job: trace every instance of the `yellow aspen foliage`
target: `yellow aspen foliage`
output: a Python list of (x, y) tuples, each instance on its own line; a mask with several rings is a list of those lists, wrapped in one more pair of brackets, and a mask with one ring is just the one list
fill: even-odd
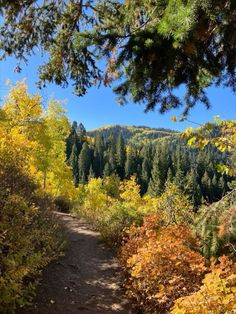
[(33, 174), (38, 174), (40, 170), (34, 158), (37, 153), (42, 154), (44, 147), (41, 142), (39, 136), (43, 129), (43, 113), (39, 96), (29, 96), (25, 82), (22, 82), (11, 88), (10, 92), (3, 106), (0, 111), (0, 206), (1, 210), (0, 229), (0, 313), (13, 312), (20, 306), (24, 306), (32, 300), (35, 288), (34, 277), (39, 274), (41, 269), (60, 254), (62, 247), (62, 240), (58, 231), (57, 225), (52, 215), (52, 211), (55, 207), (50, 197), (44, 193), (44, 195), (39, 193), (39, 187), (36, 178)]
[[(27, 85), (25, 80), (21, 82), (17, 82), (15, 86), (11, 86), (10, 92), (6, 98), (5, 103), (3, 107), (4, 113), (5, 111), (7, 121), (10, 128), (17, 126), (21, 127), (22, 131), (27, 130), (28, 125), (32, 125), (37, 122), (38, 123), (43, 111), (41, 104), (41, 98), (39, 95), (35, 95), (31, 96), (27, 90)], [(28, 123), (31, 122), (31, 124)]]
[(122, 200), (134, 206), (139, 206), (142, 201), (142, 199), (140, 195), (140, 186), (137, 184), (135, 176), (130, 176), (132, 177), (128, 180), (124, 180), (120, 185), (120, 196)]
[(28, 91), (26, 81), (16, 83), (16, 85), (11, 87), (9, 94), (6, 98), (0, 114), (0, 132), (1, 136), (0, 145), (8, 147), (14, 147), (14, 153), (20, 156), (24, 159), (23, 166), (45, 192), (50, 193), (53, 197), (62, 196), (71, 199), (76, 198), (76, 192), (72, 180), (71, 169), (65, 163), (65, 137), (69, 134), (70, 126), (69, 122), (65, 114), (66, 112), (62, 107), (60, 102), (53, 100), (48, 103), (47, 110), (43, 110), (40, 95), (35, 95), (31, 96)]
[(92, 178), (89, 182), (85, 188), (86, 194), (86, 198), (84, 204), (85, 209), (89, 210), (90, 209), (92, 210), (95, 215), (96, 213), (96, 212), (100, 210), (102, 211), (103, 207), (106, 206), (108, 198), (105, 192), (105, 190), (103, 186), (103, 182), (101, 178)]

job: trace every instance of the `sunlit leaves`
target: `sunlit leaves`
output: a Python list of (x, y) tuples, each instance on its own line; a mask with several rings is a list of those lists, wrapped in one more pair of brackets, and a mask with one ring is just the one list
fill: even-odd
[(235, 309), (236, 299), (236, 264), (231, 261), (225, 256), (220, 258), (220, 264), (216, 264), (212, 263), (211, 272), (207, 274), (203, 280), (200, 290), (188, 296), (180, 298), (176, 301), (174, 306), (170, 313), (175, 314), (197, 314), (212, 313), (216, 314), (227, 313), (233, 313)]
[(30, 175), (33, 175), (36, 182), (48, 192), (55, 196), (64, 195), (70, 198), (73, 198), (74, 189), (71, 177), (71, 172), (69, 168), (65, 163), (65, 139), (69, 132), (69, 122), (60, 103), (54, 100), (50, 101), (48, 105), (47, 110), (43, 110), (40, 95), (35, 95), (31, 96), (28, 92), (26, 82), (17, 82), (15, 86), (11, 86), (10, 91), (1, 110), (0, 122), (1, 142), (5, 147), (6, 152), (9, 145), (13, 147), (18, 159), (22, 156), (22, 167), (26, 169)]
[(121, 259), (124, 269), (127, 274), (127, 287), (129, 295), (137, 301), (145, 313), (152, 313), (160, 311), (167, 310), (178, 296), (187, 295), (191, 290), (194, 291), (199, 285), (199, 280), (206, 269), (204, 265), (204, 258), (198, 253), (193, 250), (197, 247), (197, 241), (192, 235), (190, 229), (183, 225), (163, 227), (158, 227), (159, 216), (153, 215), (153, 220), (147, 219), (142, 227), (130, 229), (127, 238), (121, 251)]
[[(220, 119), (219, 116), (216, 116), (213, 123), (207, 123), (202, 126), (195, 129), (191, 128), (187, 128), (182, 134), (183, 138), (187, 139), (188, 145), (201, 149), (203, 149), (208, 146), (212, 146), (216, 147), (221, 153), (228, 152), (235, 155), (236, 139), (236, 121), (234, 120), (225, 121)], [(224, 174), (231, 175), (231, 177), (234, 173), (232, 165), (227, 165), (219, 164), (217, 167), (218, 171)]]

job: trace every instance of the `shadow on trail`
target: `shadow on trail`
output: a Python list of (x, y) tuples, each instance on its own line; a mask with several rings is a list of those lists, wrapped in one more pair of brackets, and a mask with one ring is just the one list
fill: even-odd
[(123, 313), (125, 314), (132, 313), (121, 286), (120, 270), (113, 252), (101, 243), (99, 234), (91, 229), (88, 224), (81, 219), (73, 219), (70, 215), (62, 213), (55, 214), (65, 227), (68, 239), (68, 244), (64, 256), (53, 262), (43, 271), (42, 277), (33, 306), (27, 309), (23, 309), (16, 314), (58, 314), (81, 313), (86, 314), (105, 313)]

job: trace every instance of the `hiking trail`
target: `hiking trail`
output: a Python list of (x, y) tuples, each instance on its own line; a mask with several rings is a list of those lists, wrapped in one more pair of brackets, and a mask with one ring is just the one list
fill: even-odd
[(68, 243), (65, 251), (65, 255), (47, 266), (43, 272), (41, 280), (36, 292), (36, 296), (31, 307), (20, 310), (17, 314), (80, 314), (94, 314), (102, 313), (107, 314), (114, 313), (127, 314), (132, 313), (128, 302), (121, 287), (122, 280), (120, 270), (115, 256), (113, 251), (105, 246), (100, 239), (100, 234), (92, 229), (83, 219), (73, 218), (71, 215), (57, 212), (55, 214), (64, 227), (67, 237)]

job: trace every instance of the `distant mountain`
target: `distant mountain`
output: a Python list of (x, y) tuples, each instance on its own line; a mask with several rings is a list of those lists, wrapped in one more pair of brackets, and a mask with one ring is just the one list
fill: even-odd
[(152, 128), (145, 126), (131, 126), (116, 125), (112, 126), (106, 126), (92, 130), (87, 132), (88, 136), (95, 137), (97, 133), (99, 133), (103, 135), (104, 139), (106, 139), (112, 134), (116, 135), (117, 136), (121, 133), (127, 143), (136, 145), (143, 144), (148, 142), (152, 142), (158, 139), (165, 137), (176, 135), (178, 134), (178, 132), (170, 129), (164, 128)]

